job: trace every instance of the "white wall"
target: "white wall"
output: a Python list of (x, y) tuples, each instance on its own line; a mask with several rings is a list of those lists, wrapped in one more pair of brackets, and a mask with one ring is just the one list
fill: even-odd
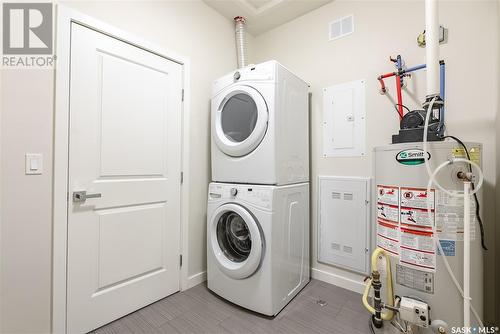
[[(30, 70), (10, 70), (2, 72), (1, 108), (1, 208), (0, 329), (0, 333), (47, 333), (50, 329), (51, 285), (51, 248), (52, 224), (51, 220), (53, 115), (53, 75), (52, 71)], [(211, 91), (211, 81), (236, 68), (233, 24), (200, 1), (114, 1), (110, 2), (72, 2), (70, 6), (160, 46), (189, 58), (191, 62), (191, 122), (189, 174), (191, 178), (189, 222), (189, 275), (195, 275), (205, 270), (205, 253), (206, 200), (207, 186), (210, 178), (209, 147), (209, 106)], [(24, 176), (24, 156), (25, 152), (42, 152), (45, 158), (44, 174), (39, 176)]]
[[(388, 56), (402, 55), (409, 66), (425, 63), (425, 51), (416, 45), (416, 37), (424, 28), (424, 1), (335, 1), (266, 33), (256, 36), (252, 43), (252, 62), (256, 63), (270, 59), (278, 60), (311, 84), (312, 100), (311, 120), (312, 124), (312, 257), (313, 274), (323, 273), (322, 277), (350, 286), (349, 280), (360, 283), (363, 276), (317, 262), (316, 213), (318, 175), (372, 176), (372, 147), (390, 143), (391, 135), (399, 129), (396, 113), (388, 98), (379, 94), (377, 78), (379, 74), (394, 71)], [(449, 42), (441, 47), (441, 57), (446, 60), (447, 74), (447, 124), (449, 132), (465, 140), (484, 142), (483, 162), (486, 180), (483, 217), (487, 228), (486, 241), (490, 250), (485, 258), (486, 306), (486, 321), (494, 318), (494, 275), (495, 251), (494, 234), (495, 134), (495, 116), (497, 109), (498, 83), (498, 61), (497, 1), (440, 1), (440, 23), (449, 28)], [(321, 142), (322, 130), (322, 88), (332, 85), (362, 78), (366, 79), (367, 133), (367, 155), (362, 158), (323, 158)], [(328, 23), (334, 19), (354, 13), (355, 34), (332, 42), (328, 42)], [(425, 94), (425, 72), (419, 72), (409, 80), (408, 89), (403, 102), (411, 108), (422, 101)], [(391, 96), (395, 94), (394, 79), (387, 81)]]

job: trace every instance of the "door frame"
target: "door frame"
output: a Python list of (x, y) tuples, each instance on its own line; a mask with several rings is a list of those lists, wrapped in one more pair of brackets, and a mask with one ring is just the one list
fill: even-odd
[(177, 53), (167, 50), (108, 24), (81, 13), (64, 5), (58, 4), (56, 8), (56, 47), (57, 65), (55, 73), (54, 130), (53, 212), (53, 244), (51, 326), (52, 333), (66, 333), (67, 303), (67, 234), (69, 190), (68, 186), (69, 150), (69, 109), (71, 25), (77, 23), (177, 63), (181, 65), (183, 69), (182, 84), (184, 92), (184, 98), (182, 106), (181, 161), (181, 171), (183, 175), (183, 181), (181, 185), (181, 200), (180, 205), (181, 223), (180, 247), (179, 252), (183, 257), (183, 262), (180, 268), (180, 290), (188, 289), (188, 220), (189, 186), (190, 182), (189, 167), (189, 147), (190, 85), (190, 59)]

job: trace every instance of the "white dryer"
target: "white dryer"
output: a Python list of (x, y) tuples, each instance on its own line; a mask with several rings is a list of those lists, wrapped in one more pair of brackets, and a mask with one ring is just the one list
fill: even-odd
[(209, 187), (209, 194), (207, 220), (207, 272), (208, 288), (220, 296), (236, 304), (259, 313), (271, 316), (276, 315), (309, 281), (309, 187), (308, 183), (282, 186), (275, 186), (211, 183)]
[(211, 125), (212, 181), (257, 184), (273, 184), (280, 185), (304, 182), (309, 181), (308, 85), (276, 61), (270, 61), (234, 71), (214, 82), (211, 110)]

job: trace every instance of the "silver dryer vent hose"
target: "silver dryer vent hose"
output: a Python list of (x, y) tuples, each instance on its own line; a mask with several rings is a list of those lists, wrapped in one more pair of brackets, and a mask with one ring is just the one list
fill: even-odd
[(247, 48), (245, 18), (240, 16), (234, 17), (235, 26), (235, 30), (236, 46), (237, 52), (238, 68), (242, 68), (248, 66), (247, 52)]

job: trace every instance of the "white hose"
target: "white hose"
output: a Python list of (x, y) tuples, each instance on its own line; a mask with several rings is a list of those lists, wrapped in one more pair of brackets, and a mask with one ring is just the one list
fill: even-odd
[[(478, 164), (470, 160), (462, 158), (454, 158), (456, 159), (446, 161), (441, 164), (432, 172), (428, 160), (425, 156), (427, 152), (427, 141), (428, 125), (432, 108), (437, 97), (433, 98), (428, 106), (424, 127), (423, 141), (424, 161), (429, 176), (429, 180), (427, 188), (427, 193), (430, 194), (433, 183), (441, 190), (451, 196), (454, 197), (464, 198), (464, 194), (449, 191), (440, 185), (435, 178), (438, 172), (446, 166), (455, 162), (464, 162), (472, 165), (478, 171), (479, 177), (478, 183), (474, 190), (468, 195), (472, 195), (480, 189), (483, 183), (484, 176)], [(442, 248), (436, 228), (435, 223), (432, 226), (432, 229), (435, 242), (441, 254), (443, 261), (448, 272), (457, 289), (462, 297), (465, 298), (463, 290), (454, 274)], [(483, 324), (477, 312), (471, 302), (470, 306), (471, 310), (479, 325), (483, 328)], [(433, 221), (431, 210), (431, 206), (430, 195), (427, 198), (427, 210), (429, 221)]]
[[(433, 106), (435, 101), (437, 97), (434, 97), (428, 105), (428, 109), (426, 115), (424, 126), (423, 141), (423, 150), (425, 156), (425, 152), (428, 152), (427, 148), (428, 148), (427, 144), (428, 132), (429, 121)], [(483, 180), (483, 175), (481, 170), (479, 166), (474, 162), (467, 159), (463, 159), (463, 161), (472, 165), (479, 171), (480, 182), (470, 194), (471, 195), (475, 194), (480, 188), (482, 184)], [(432, 181), (440, 190), (453, 197), (458, 197), (463, 198), (464, 196), (455, 192), (452, 192), (446, 189), (442, 186), (433, 178)], [(424, 158), (425, 166), (427, 170), (429, 177), (432, 177), (432, 173), (430, 165), (428, 159)], [(454, 161), (458, 161), (455, 158)]]
[[(446, 268), (452, 280), (463, 299), (464, 298), (464, 294), (463, 290), (454, 274), (442, 248), (437, 232), (435, 224), (432, 224), (432, 230), (436, 243), (438, 249), (441, 255)], [(445, 161), (435, 169), (429, 180), (427, 188), (427, 193), (430, 194), (432, 186), (432, 181), (440, 170), (446, 166), (452, 163), (451, 161)], [(481, 327), (483, 327), (483, 324), (477, 312), (471, 303), (471, 310), (474, 316), (478, 322)], [(431, 212), (431, 208), (430, 195), (427, 201), (427, 210), (429, 221), (433, 221)], [(469, 161), (466, 159), (458, 158), (454, 161)], [(482, 176), (481, 178), (481, 184), (482, 182)]]

